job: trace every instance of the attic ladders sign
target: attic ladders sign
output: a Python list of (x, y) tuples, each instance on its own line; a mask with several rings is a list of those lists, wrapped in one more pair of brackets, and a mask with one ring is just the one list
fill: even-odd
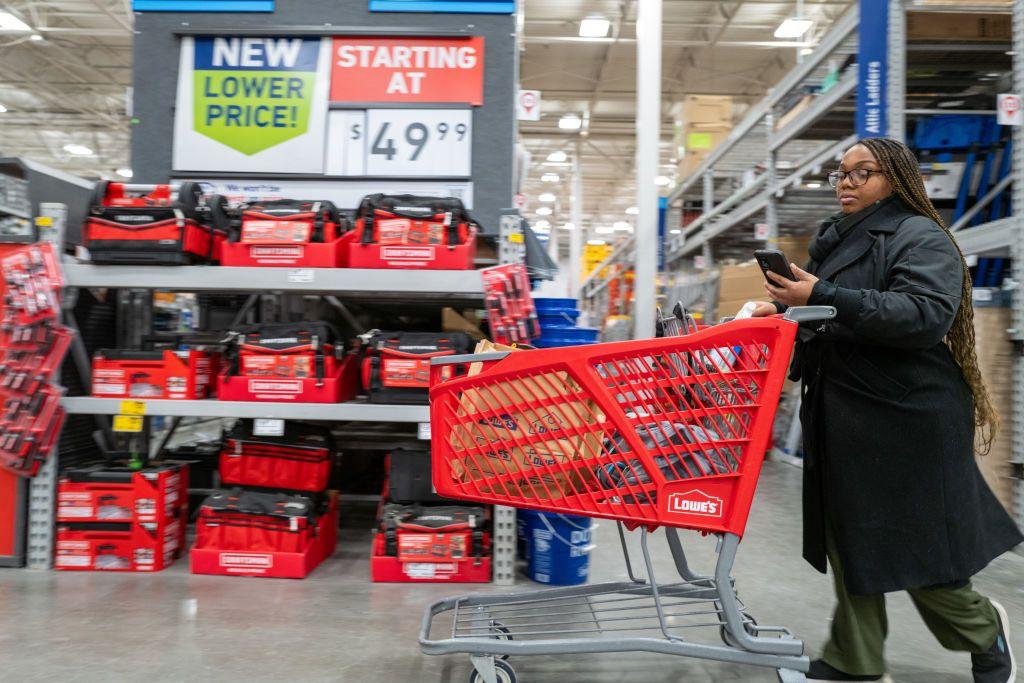
[(180, 170), (203, 170), (265, 172), (279, 171), (317, 173), (322, 172), (328, 66), (327, 62), (329, 41), (320, 39), (253, 37), (197, 37), (184, 39), (179, 77), (175, 132), (174, 168)]
[(888, 66), (889, 0), (860, 0), (860, 15), (858, 53), (858, 78), (856, 112), (856, 131), (859, 138), (886, 136), (887, 132), (887, 76)]

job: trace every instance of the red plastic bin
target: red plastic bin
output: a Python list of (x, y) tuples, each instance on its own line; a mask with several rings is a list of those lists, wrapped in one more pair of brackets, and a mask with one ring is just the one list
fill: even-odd
[(223, 245), (222, 250), (221, 265), (231, 267), (281, 267), (304, 268), (340, 268), (348, 266), (349, 246), (353, 241), (356, 234), (349, 232), (338, 238), (327, 242), (281, 243), (254, 243), (232, 242)]
[(453, 245), (426, 245), (408, 244), (385, 245), (374, 243), (364, 243), (354, 240), (348, 244), (348, 267), (353, 268), (382, 269), (445, 270), (473, 270), (476, 251), (477, 237), (476, 228), (470, 227), (469, 234), (465, 243)]

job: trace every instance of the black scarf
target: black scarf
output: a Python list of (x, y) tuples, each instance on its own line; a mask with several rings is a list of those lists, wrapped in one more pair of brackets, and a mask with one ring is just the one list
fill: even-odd
[(821, 264), (849, 234), (853, 233), (853, 228), (861, 223), (882, 207), (897, 200), (894, 194), (852, 214), (837, 213), (822, 222), (818, 232), (812, 240), (809, 246), (809, 254), (815, 263)]

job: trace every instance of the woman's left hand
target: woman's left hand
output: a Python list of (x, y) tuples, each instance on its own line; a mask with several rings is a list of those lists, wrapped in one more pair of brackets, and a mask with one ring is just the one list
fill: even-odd
[(790, 263), (791, 271), (798, 281), (792, 281), (770, 271), (766, 275), (772, 281), (765, 284), (766, 290), (773, 299), (791, 307), (807, 305), (809, 299), (814, 286), (819, 281), (817, 277)]

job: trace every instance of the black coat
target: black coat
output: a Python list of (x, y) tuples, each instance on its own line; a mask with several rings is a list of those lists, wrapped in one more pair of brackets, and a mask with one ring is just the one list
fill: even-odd
[(896, 198), (869, 207), (848, 221), (844, 239), (818, 263), (812, 260), (808, 267), (819, 279), (808, 304), (836, 306), (837, 319), (802, 331), (794, 361), (792, 378), (803, 380), (804, 399), (801, 407), (805, 452), (804, 489), (804, 558), (822, 573), (826, 570), (824, 531), (827, 519), (833, 528), (848, 590), (853, 594), (868, 595), (946, 583), (969, 578), (995, 558), (1024, 540), (985, 482), (974, 460), (974, 405), (971, 391), (944, 341), (961, 301), (962, 269), (959, 253), (947, 234), (930, 219), (916, 214)]

